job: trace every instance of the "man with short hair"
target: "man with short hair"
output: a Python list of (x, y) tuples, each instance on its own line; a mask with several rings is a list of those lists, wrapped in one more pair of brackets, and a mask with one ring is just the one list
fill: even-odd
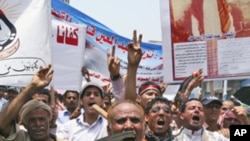
[(99, 115), (99, 113), (92, 107), (95, 103), (99, 106), (101, 106), (104, 96), (102, 88), (97, 84), (93, 82), (87, 82), (83, 87), (83, 89), (80, 95), (80, 101), (83, 106), (84, 111), (81, 115), (74, 119), (68, 121), (58, 128), (56, 136), (64, 138), (67, 139), (71, 141), (78, 141), (86, 139), (93, 141), (106, 136), (108, 135), (107, 130), (107, 122), (105, 118)]
[(9, 103), (14, 99), (16, 98), (19, 93), (19, 91), (17, 87), (10, 86), (7, 90)]
[(108, 125), (108, 129), (109, 135), (113, 135), (127, 131), (134, 131), (136, 135), (135, 140), (136, 141), (142, 141), (144, 138), (145, 128), (144, 109), (142, 109), (140, 105), (139, 105), (133, 101), (128, 100), (124, 100), (113, 104), (108, 111), (108, 117), (107, 115)]
[(205, 123), (204, 109), (202, 104), (200, 100), (195, 98), (191, 98), (183, 102), (183, 103), (180, 107), (180, 117), (182, 121), (183, 128), (180, 129), (174, 132), (174, 134), (176, 137), (175, 136), (174, 141), (189, 141), (193, 140), (202, 141), (219, 141), (217, 140), (224, 141), (230, 141), (222, 135), (217, 132), (213, 132), (209, 131), (204, 128), (203, 127), (204, 121)]
[(161, 140), (168, 141), (172, 141), (174, 137), (171, 130), (170, 124), (172, 120), (171, 108), (171, 104), (169, 100), (163, 97), (155, 97), (157, 98), (153, 99), (149, 102), (148, 103), (145, 110), (147, 124), (148, 126), (148, 130), (145, 135), (145, 140), (148, 141), (157, 141)]
[(62, 124), (63, 124), (70, 120), (70, 118), (71, 114), (75, 111), (78, 105), (79, 99), (79, 93), (76, 91), (70, 90), (66, 90), (63, 96), (63, 100), (64, 106), (67, 108), (64, 110), (59, 111), (57, 121), (57, 123)]
[(51, 96), (48, 89), (42, 89), (40, 90), (36, 93), (32, 95), (32, 99), (34, 99), (44, 102), (46, 104), (50, 105), (51, 101)]

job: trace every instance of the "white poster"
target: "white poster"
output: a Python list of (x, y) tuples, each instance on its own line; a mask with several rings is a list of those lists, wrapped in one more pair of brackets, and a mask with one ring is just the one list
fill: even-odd
[(51, 13), (50, 15), (51, 1), (49, 0), (1, 0), (0, 3), (0, 85), (10, 85), (25, 86), (31, 79), (34, 73), (38, 71), (40, 67), (44, 67), (51, 63)]
[(70, 23), (60, 19), (56, 18), (52, 20), (53, 34), (53, 50), (52, 48), (53, 54), (53, 65), (54, 71), (53, 84), (55, 89), (70, 90), (74, 90), (81, 91), (82, 77), (81, 69), (83, 65), (83, 56), (85, 48), (86, 32), (86, 25), (80, 24)]

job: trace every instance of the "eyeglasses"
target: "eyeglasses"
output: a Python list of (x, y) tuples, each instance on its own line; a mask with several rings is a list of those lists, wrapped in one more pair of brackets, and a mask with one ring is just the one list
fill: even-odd
[(151, 111), (155, 113), (160, 111), (161, 109), (166, 113), (171, 113), (171, 109), (169, 107), (165, 106), (164, 107), (156, 106), (157, 107), (153, 107)]

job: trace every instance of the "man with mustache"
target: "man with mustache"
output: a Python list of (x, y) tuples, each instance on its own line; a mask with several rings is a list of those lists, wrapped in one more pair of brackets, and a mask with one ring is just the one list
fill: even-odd
[(207, 130), (203, 127), (204, 121), (205, 123), (204, 109), (202, 104), (200, 100), (195, 98), (191, 98), (183, 102), (183, 103), (180, 108), (180, 118), (182, 121), (182, 123), (183, 127), (174, 133), (175, 136), (174, 141), (218, 141), (216, 140), (225, 141), (230, 141), (222, 135), (217, 132), (212, 132)]
[(70, 120), (70, 118), (71, 114), (75, 111), (78, 105), (79, 99), (79, 93), (77, 91), (71, 90), (66, 90), (64, 94), (63, 95), (63, 101), (64, 105), (66, 108), (66, 109), (59, 111), (58, 114), (57, 123), (63, 124), (64, 123), (65, 123)]
[[(144, 111), (141, 106), (136, 103), (133, 101), (128, 100), (124, 100), (113, 104), (108, 111), (108, 117), (107, 115), (108, 124), (107, 128), (108, 128), (109, 135), (113, 135), (124, 132), (129, 131), (133, 131), (135, 132), (135, 136), (134, 137), (130, 137), (130, 140), (137, 141), (143, 141), (144, 137), (145, 129)], [(120, 140), (124, 139), (126, 137), (120, 137), (119, 141)]]
[[(31, 82), (21, 92), (6, 108), (0, 115), (0, 140), (3, 141), (58, 141), (60, 140), (50, 134), (49, 135), (49, 130), (50, 120), (52, 116), (51, 108), (43, 102), (36, 100), (30, 100), (33, 94), (39, 90), (47, 86), (51, 81), (53, 74), (53, 70), (51, 70), (51, 65), (48, 65), (48, 67), (43, 68), (38, 71), (33, 77)], [(27, 131), (20, 130), (15, 122), (15, 118), (17, 117), (19, 111), (20, 117)]]
[(150, 101), (147, 105), (145, 111), (146, 119), (148, 128), (148, 132), (147, 130), (145, 136), (145, 141), (172, 141), (174, 137), (172, 134), (171, 127), (170, 129), (170, 124), (172, 120), (171, 107), (171, 103), (166, 98), (162, 97), (156, 97), (156, 98)]

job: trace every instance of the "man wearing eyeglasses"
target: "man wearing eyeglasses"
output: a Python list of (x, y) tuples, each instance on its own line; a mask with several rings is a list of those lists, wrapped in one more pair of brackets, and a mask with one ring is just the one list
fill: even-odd
[(157, 98), (153, 99), (149, 102), (148, 103), (145, 110), (145, 118), (148, 126), (147, 130), (145, 134), (145, 140), (148, 141), (156, 141), (161, 140), (168, 141), (172, 141), (173, 139), (172, 131), (171, 130), (170, 125), (172, 118), (171, 109), (171, 105), (170, 101), (163, 97), (155, 97)]

